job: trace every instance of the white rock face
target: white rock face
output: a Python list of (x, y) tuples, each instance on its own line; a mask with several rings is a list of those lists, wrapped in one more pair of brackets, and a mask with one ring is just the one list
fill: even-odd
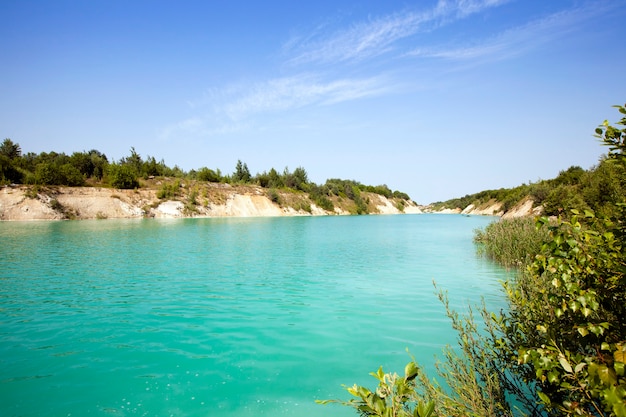
[[(249, 187), (244, 189), (236, 189), (226, 184), (219, 184), (207, 189), (215, 193), (210, 196), (197, 196), (197, 203), (189, 211), (185, 206), (185, 197), (180, 197), (181, 201), (175, 200), (163, 201), (158, 198), (156, 190), (144, 188), (133, 190), (122, 190), (94, 187), (46, 187), (41, 189), (38, 194), (34, 195), (31, 187), (21, 186), (10, 186), (0, 187), (0, 220), (58, 220), (66, 218), (83, 219), (132, 218), (152, 217), (161, 218), (175, 218), (196, 216), (205, 217), (256, 217), (338, 215), (351, 214), (340, 207), (335, 207), (333, 212), (328, 212), (311, 202), (310, 211), (298, 210), (288, 206), (282, 207), (272, 202), (260, 188)], [(380, 195), (367, 193), (366, 198), (372, 202), (380, 214), (421, 213), (421, 208), (411, 201), (406, 204), (403, 211), (399, 211), (394, 202)]]
[(179, 201), (167, 201), (158, 205), (158, 206), (153, 212), (155, 217), (162, 218), (178, 218), (183, 216), (184, 204)]

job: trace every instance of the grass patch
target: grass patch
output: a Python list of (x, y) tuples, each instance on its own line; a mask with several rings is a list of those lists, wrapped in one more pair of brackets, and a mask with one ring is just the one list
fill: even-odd
[(508, 268), (513, 267), (520, 268), (532, 262), (534, 258), (541, 250), (542, 245), (549, 241), (549, 234), (548, 227), (544, 225), (540, 227), (536, 226), (534, 218), (526, 217), (502, 220), (490, 224), (484, 229), (479, 229), (475, 230), (474, 241), (479, 244), (479, 253), (480, 253)]

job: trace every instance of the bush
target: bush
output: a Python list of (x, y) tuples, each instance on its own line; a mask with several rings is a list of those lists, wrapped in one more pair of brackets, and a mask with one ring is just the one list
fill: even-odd
[(554, 216), (567, 215), (569, 209), (585, 210), (589, 208), (585, 202), (576, 185), (560, 185), (551, 190), (546, 198), (543, 202), (544, 214), (550, 216)]
[(217, 183), (221, 181), (221, 176), (216, 172), (206, 167), (202, 167), (197, 173), (197, 179), (201, 181), (204, 181)]
[(133, 167), (127, 164), (119, 164), (113, 163), (108, 166), (108, 178), (110, 185), (115, 188), (122, 189), (134, 189), (139, 187), (139, 183), (137, 178), (137, 174)]
[(272, 189), (274, 188), (267, 190), (267, 195), (270, 200), (271, 201), (276, 204), (280, 205), (281, 203), (280, 195), (279, 194), (276, 189)]
[(75, 167), (71, 164), (67, 163), (60, 166), (58, 170), (60, 184), (71, 186), (79, 186), (84, 185), (85, 181), (83, 174)]
[[(177, 180), (172, 183), (164, 183), (156, 194), (157, 198), (162, 199), (171, 199), (178, 196), (180, 192), (180, 182), (181, 181)], [(195, 201), (195, 196), (194, 199)]]

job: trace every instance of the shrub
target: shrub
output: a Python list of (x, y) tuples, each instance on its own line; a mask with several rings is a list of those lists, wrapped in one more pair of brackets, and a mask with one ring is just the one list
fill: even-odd
[(577, 187), (573, 185), (560, 185), (551, 190), (546, 198), (543, 202), (544, 214), (551, 216), (567, 215), (568, 209), (573, 209), (584, 210), (589, 208), (580, 194)]
[(221, 179), (220, 175), (216, 172), (208, 168), (204, 167), (197, 172), (197, 179), (201, 181), (214, 182), (216, 183), (221, 181)]
[(180, 182), (181, 181), (177, 180), (172, 183), (163, 183), (156, 195), (158, 199), (170, 199), (178, 196), (180, 192)]
[(122, 189), (133, 189), (139, 187), (139, 183), (137, 178), (137, 174), (131, 165), (127, 164), (118, 164), (114, 163), (108, 165), (108, 178), (110, 185), (115, 188)]
[(79, 186), (84, 185), (85, 179), (82, 173), (75, 167), (71, 164), (67, 163), (60, 166), (58, 170), (59, 172), (59, 178), (60, 184), (71, 186)]
[(267, 194), (269, 199), (274, 203), (280, 205), (281, 203), (280, 196), (277, 191), (278, 190), (271, 188), (273, 189), (268, 190)]

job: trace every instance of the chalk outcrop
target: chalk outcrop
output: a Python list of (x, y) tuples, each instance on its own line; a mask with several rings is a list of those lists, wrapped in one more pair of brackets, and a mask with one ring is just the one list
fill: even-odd
[[(95, 187), (49, 187), (38, 189), (25, 186), (7, 186), (0, 188), (0, 220), (39, 220), (133, 218), (151, 217), (156, 218), (206, 217), (262, 217), (328, 215), (341, 215), (350, 214), (349, 207), (336, 203), (333, 211), (327, 211), (317, 206), (303, 193), (295, 195), (287, 192), (279, 197), (285, 204), (279, 204), (267, 195), (267, 190), (254, 186), (233, 186), (226, 184), (211, 184), (195, 188), (193, 192), (189, 187), (181, 189), (180, 194), (172, 198), (158, 198), (156, 189), (121, 190)], [(363, 197), (368, 199), (371, 213), (381, 214), (421, 213), (420, 207), (412, 201), (404, 201), (400, 204), (381, 195), (370, 193), (363, 193)]]

